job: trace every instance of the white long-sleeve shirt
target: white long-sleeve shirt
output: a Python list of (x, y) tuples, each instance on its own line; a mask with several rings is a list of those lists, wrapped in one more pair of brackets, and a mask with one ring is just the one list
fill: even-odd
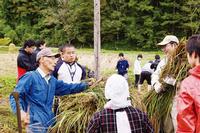
[(135, 75), (140, 75), (142, 70), (141, 65), (141, 60), (140, 62), (137, 58), (134, 63), (134, 70), (133, 71)]
[(156, 83), (160, 83), (159, 80), (160, 75), (162, 70), (165, 66), (167, 62), (168, 58), (167, 60), (167, 57), (166, 57), (162, 59), (159, 63), (154, 73), (152, 74), (151, 79), (151, 84), (154, 86)]
[(155, 72), (154, 71), (154, 69), (151, 69), (151, 64), (153, 63), (148, 63), (150, 62), (146, 63), (142, 68), (142, 71), (147, 71), (151, 73)]

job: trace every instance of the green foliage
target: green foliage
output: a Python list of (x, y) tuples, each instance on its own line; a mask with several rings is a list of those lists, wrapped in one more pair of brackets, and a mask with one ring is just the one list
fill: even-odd
[[(200, 1), (188, 0), (143, 0), (101, 0), (101, 38), (102, 46), (106, 48), (115, 49), (125, 48), (126, 49), (142, 49), (146, 50), (151, 49), (156, 49), (155, 44), (160, 41), (167, 34), (173, 34), (180, 38), (190, 36), (190, 35), (199, 33), (200, 22), (200, 7), (199, 9)], [(74, 43), (78, 47), (93, 47), (93, 0), (78, 0), (74, 1), (70, 0), (43, 0), (45, 1), (35, 0), (30, 1), (26, 0), (2, 0), (0, 9), (0, 38), (5, 36), (11, 38), (12, 42), (18, 45), (22, 44), (24, 40), (31, 38), (34, 39), (44, 39), (48, 44), (48, 46), (58, 46), (65, 43), (70, 42)]]
[(0, 46), (4, 46), (8, 45), (11, 40), (10, 38), (0, 38)]
[(14, 77), (15, 78), (11, 77), (0, 77), (0, 82), (1, 86), (0, 91), (0, 96), (7, 97), (9, 96), (12, 91), (13, 91), (16, 84), (16, 78)]

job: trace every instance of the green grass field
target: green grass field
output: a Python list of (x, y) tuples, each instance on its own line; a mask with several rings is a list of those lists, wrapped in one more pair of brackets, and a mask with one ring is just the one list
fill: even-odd
[[(0, 49), (0, 132), (3, 133), (12, 133), (17, 131), (17, 129), (16, 116), (12, 114), (9, 104), (9, 96), (13, 89), (16, 84), (16, 78), (17, 72), (16, 65), (17, 51), (19, 48), (14, 52), (10, 53), (8, 51), (8, 47), (1, 46)], [(160, 51), (156, 52), (157, 51), (147, 51), (149, 52), (141, 51), (123, 51), (101, 50), (100, 64), (101, 74), (102, 77), (107, 77), (112, 74), (116, 73), (115, 68), (116, 63), (118, 59), (118, 55), (121, 51), (122, 52), (126, 55), (125, 56), (129, 62), (130, 66), (129, 71), (129, 84), (132, 90), (134, 79), (134, 77), (132, 72), (133, 68), (133, 63), (138, 53), (139, 54), (143, 54), (142, 65), (146, 63), (150, 60), (154, 60), (155, 53), (156, 54), (158, 54), (162, 56)], [(93, 49), (77, 49), (77, 54), (79, 58), (78, 62), (83, 65), (87, 66), (93, 70), (94, 66), (94, 56)], [(146, 91), (145, 86), (143, 89), (143, 95)], [(55, 47), (53, 50), (55, 53), (57, 50)]]

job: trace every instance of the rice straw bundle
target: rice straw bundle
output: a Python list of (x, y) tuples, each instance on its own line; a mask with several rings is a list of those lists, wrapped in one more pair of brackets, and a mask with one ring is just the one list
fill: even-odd
[[(88, 89), (87, 91), (81, 93), (65, 96), (61, 98), (61, 101), (59, 105), (59, 110), (60, 114), (57, 115), (56, 118), (57, 121), (55, 125), (50, 129), (49, 128), (49, 132), (54, 133), (85, 133), (89, 121), (95, 112), (100, 111), (104, 107), (106, 100), (104, 94), (104, 87), (105, 81), (100, 83), (96, 87), (92, 89)], [(131, 96), (132, 104), (138, 107), (140, 107), (139, 102), (137, 101), (141, 101), (139, 96), (138, 98), (137, 96), (133, 94), (138, 92), (131, 91)], [(105, 80), (107, 79), (102, 79)]]
[(84, 133), (89, 121), (94, 113), (100, 109), (104, 105), (105, 101), (103, 94), (103, 90), (101, 88), (97, 87), (91, 90), (87, 90), (91, 92), (85, 92), (71, 95), (62, 97), (59, 106), (60, 115), (59, 113), (56, 117), (57, 121), (55, 125), (51, 128), (49, 132), (66, 133)]
[[(186, 77), (187, 77), (188, 73), (187, 73), (190, 67), (187, 61), (187, 57), (185, 49), (185, 42), (182, 41), (177, 48), (172, 58), (169, 60), (168, 61), (165, 67), (162, 71), (159, 79), (165, 91), (158, 94), (153, 90), (148, 93), (147, 94), (143, 100), (144, 103), (146, 107), (147, 113), (154, 127), (156, 133), (157, 132), (158, 133), (159, 132), (159, 128), (160, 122), (166, 118), (166, 116), (170, 114), (172, 106), (173, 98), (175, 95), (177, 90), (178, 90), (180, 82)], [(165, 83), (163, 80), (166, 76), (172, 76), (175, 80), (176, 78), (177, 85), (175, 86), (170, 85)]]

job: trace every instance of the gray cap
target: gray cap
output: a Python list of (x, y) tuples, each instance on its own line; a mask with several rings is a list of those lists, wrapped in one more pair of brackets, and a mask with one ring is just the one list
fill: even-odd
[(159, 46), (165, 45), (171, 42), (174, 42), (178, 44), (179, 42), (178, 38), (176, 36), (172, 35), (169, 35), (165, 36), (165, 37), (162, 42), (161, 42), (156, 45), (161, 45)]
[(36, 61), (40, 61), (38, 60), (42, 57), (46, 57), (44, 56), (49, 57), (53, 57), (57, 58), (60, 57), (60, 54), (56, 53), (53, 53), (50, 48), (45, 48), (43, 49), (39, 52), (38, 53), (36, 57)]

